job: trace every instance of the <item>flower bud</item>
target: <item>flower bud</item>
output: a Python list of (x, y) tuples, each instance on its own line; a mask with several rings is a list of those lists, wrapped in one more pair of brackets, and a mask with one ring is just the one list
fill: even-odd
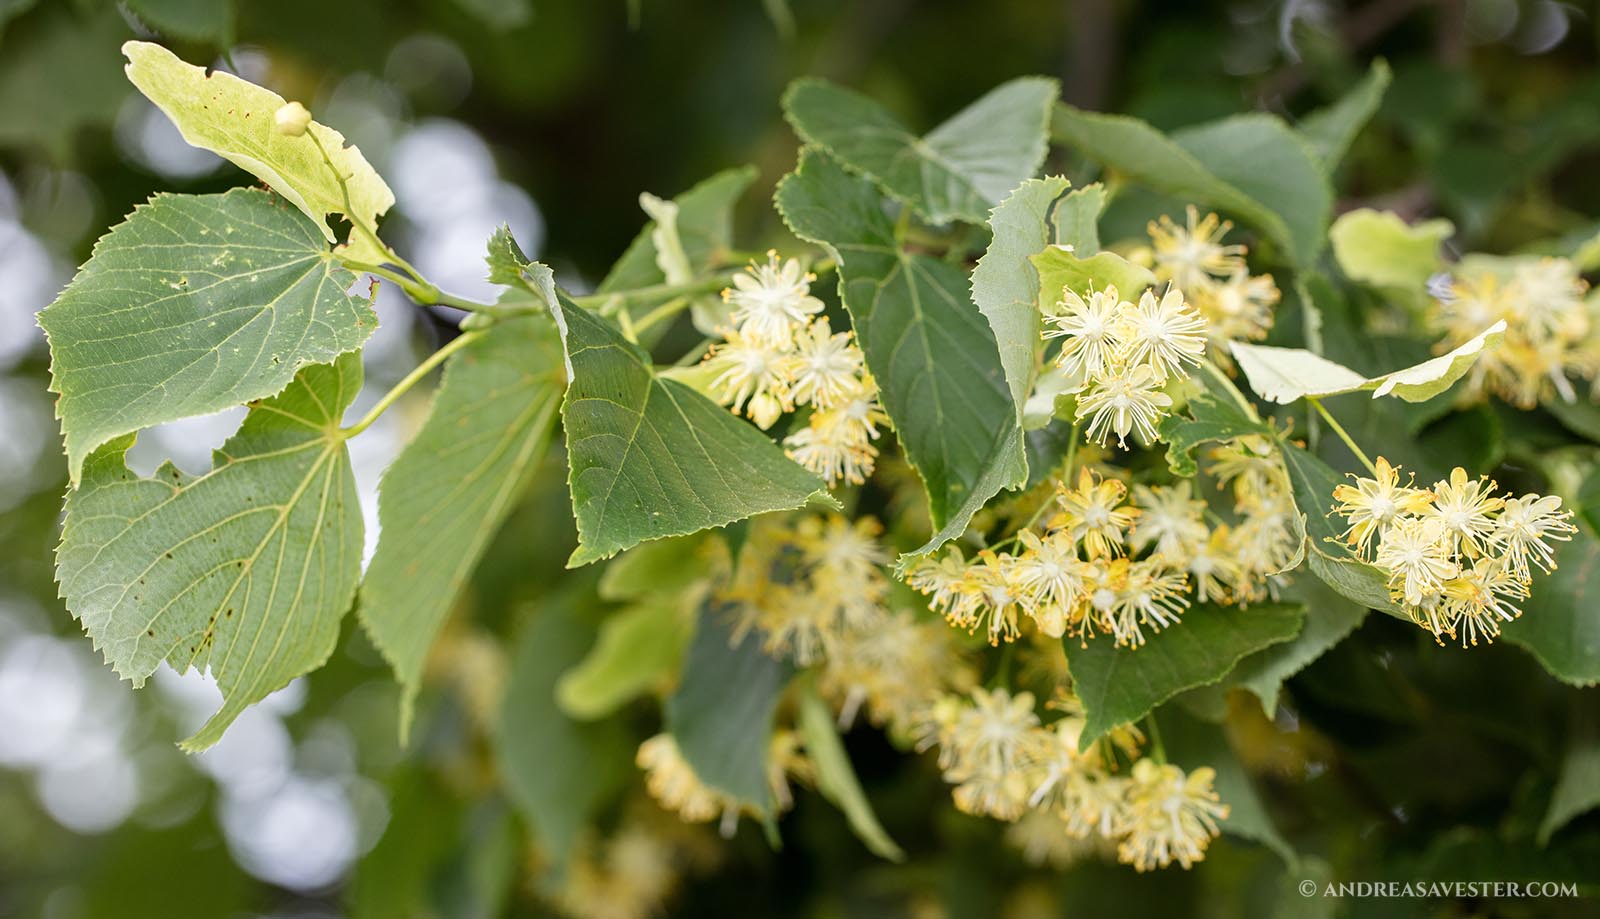
[(311, 121), (311, 114), (300, 102), (291, 101), (278, 108), (274, 116), (274, 123), (276, 131), (280, 134), (293, 137), (302, 136), (306, 131)]

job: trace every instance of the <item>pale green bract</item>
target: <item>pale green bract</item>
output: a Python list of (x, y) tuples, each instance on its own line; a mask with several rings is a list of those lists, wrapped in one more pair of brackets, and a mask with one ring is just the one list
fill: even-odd
[(1092, 292), (1115, 286), (1120, 299), (1136, 303), (1145, 290), (1156, 285), (1157, 279), (1148, 269), (1133, 263), (1114, 253), (1103, 251), (1084, 257), (1062, 246), (1052, 246), (1033, 255), (1030, 259), (1039, 276), (1040, 309), (1048, 311), (1063, 298), (1067, 289), (1087, 300)]
[(873, 179), (888, 195), (907, 203), (934, 224), (958, 219), (981, 224), (987, 221), (989, 210), (1038, 169), (1046, 152), (1050, 107), (1059, 93), (1055, 80), (1033, 77), (1016, 79), (996, 88), (920, 138), (871, 98), (811, 77), (793, 82), (782, 103), (789, 122), (804, 141), (825, 149), (847, 167)]
[(421, 429), (385, 472), (379, 490), (380, 540), (361, 587), (360, 617), (376, 645), (393, 667), (402, 687), (402, 737), (406, 734), (429, 648), (488, 544), (522, 494), (554, 438), (556, 414), (565, 388), (561, 348), (553, 325), (544, 315), (502, 321), (448, 360), (433, 406)]
[(1330, 228), (1330, 241), (1341, 270), (1351, 279), (1372, 285), (1420, 291), (1431, 277), (1443, 268), (1439, 245), (1454, 233), (1454, 225), (1446, 219), (1434, 219), (1410, 226), (1392, 212), (1359, 209), (1343, 214)]
[(158, 194), (97, 243), (92, 257), (62, 294), (38, 316), (51, 345), (52, 373), (72, 480), (77, 481), (85, 456), (113, 438), (159, 423), (215, 412), (280, 392), (302, 366), (330, 361), (361, 346), (378, 325), (367, 299), (345, 293), (357, 278), (334, 260), (311, 222), (265, 191), (237, 189), (223, 194), (200, 196)]
[[(329, 242), (338, 241), (324, 219), (331, 214), (343, 215), (375, 234), (377, 220), (395, 203), (392, 191), (356, 148), (346, 146), (343, 134), (314, 121), (302, 136), (289, 136), (274, 130), (274, 115), (286, 101), (278, 94), (227, 73), (188, 64), (158, 44), (134, 41), (124, 44), (128, 78), (172, 120), (188, 143), (216, 153), (260, 179), (310, 217)], [(381, 264), (389, 259), (386, 251), (365, 234), (353, 231), (342, 255), (360, 263)], [(349, 193), (348, 207), (340, 183), (341, 177)]]
[(1286, 405), (1302, 398), (1319, 398), (1364, 390), (1373, 390), (1373, 399), (1392, 394), (1409, 402), (1424, 402), (1442, 393), (1467, 373), (1482, 352), (1497, 345), (1503, 336), (1506, 326), (1505, 320), (1499, 320), (1478, 335), (1447, 353), (1407, 368), (1370, 378), (1304, 349), (1277, 348), (1234, 341), (1229, 344), (1234, 357), (1253, 391), (1263, 399)]
[(286, 391), (254, 408), (237, 434), (217, 452), (212, 470), (194, 478), (168, 464), (148, 479), (133, 475), (122, 462), (133, 437), (123, 437), (95, 452), (86, 464), (82, 481), (69, 496), (56, 571), (65, 603), (117, 673), (139, 687), (164, 660), (181, 672), (193, 667), (210, 671), (222, 692), (224, 704), (183, 746), (191, 752), (211, 746), (246, 707), (322, 664), (335, 647), (341, 620), (351, 604), (360, 572), (363, 523), (339, 417), (360, 389), (361, 367), (356, 355), (345, 355), (336, 364), (306, 367)]
[(990, 216), (991, 243), (973, 270), (970, 281), (973, 300), (988, 321), (996, 339), (1004, 371), (1019, 418), (1033, 382), (1037, 352), (1041, 345), (1040, 278), (1029, 259), (1050, 243), (1053, 232), (1048, 215), (1051, 204), (1066, 191), (1069, 184), (1065, 178), (1057, 177), (1024, 181)]
[(562, 409), (570, 467), (569, 481), (580, 542), (568, 563), (571, 568), (607, 558), (640, 542), (715, 528), (762, 512), (800, 508), (813, 498), (831, 502), (823, 482), (791, 460), (761, 432), (684, 384), (654, 374), (648, 355), (601, 319), (561, 296), (551, 306), (564, 343), (569, 385)]

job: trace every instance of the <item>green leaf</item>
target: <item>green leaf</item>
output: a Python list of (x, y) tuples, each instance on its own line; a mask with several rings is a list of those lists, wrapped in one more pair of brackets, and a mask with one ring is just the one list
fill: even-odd
[(1282, 595), (1287, 600), (1303, 604), (1306, 609), (1305, 624), (1293, 640), (1266, 648), (1241, 660), (1229, 677), (1228, 684), (1247, 690), (1259, 699), (1266, 717), (1270, 719), (1275, 716), (1282, 684), (1352, 633), (1370, 611), (1366, 604), (1353, 602), (1316, 577), (1299, 576)]
[(1109, 196), (1102, 184), (1095, 183), (1073, 190), (1057, 201), (1051, 216), (1051, 224), (1055, 230), (1053, 242), (1057, 245), (1070, 246), (1075, 254), (1085, 258), (1096, 253), (1100, 247), (1098, 221), (1108, 202)]
[[(395, 203), (391, 190), (356, 147), (346, 147), (343, 134), (314, 121), (302, 136), (289, 136), (274, 129), (274, 115), (286, 101), (277, 94), (227, 73), (187, 64), (159, 44), (135, 41), (123, 45), (129, 79), (175, 123), (186, 142), (219, 155), (260, 179), (310, 217), (329, 242), (338, 241), (324, 218), (338, 214), (375, 232), (378, 219)], [(363, 234), (353, 232), (343, 255), (360, 262), (376, 264), (386, 261), (385, 251)], [(338, 179), (343, 176), (350, 200), (348, 208)]]
[(1033, 255), (1030, 260), (1038, 273), (1042, 307), (1047, 307), (1059, 301), (1067, 289), (1086, 297), (1090, 292), (1113, 284), (1122, 298), (1136, 301), (1142, 292), (1157, 283), (1154, 275), (1147, 269), (1109, 251), (1102, 251), (1084, 258), (1059, 246), (1052, 246)]
[(1549, 804), (1538, 829), (1537, 838), (1540, 846), (1547, 846), (1555, 833), (1576, 817), (1600, 806), (1600, 738), (1592, 708), (1577, 711), (1576, 723), (1561, 763), (1560, 770)]
[(1341, 215), (1330, 229), (1330, 241), (1340, 268), (1347, 277), (1373, 286), (1399, 288), (1420, 292), (1430, 278), (1444, 267), (1439, 246), (1454, 233), (1453, 223), (1441, 218), (1409, 226), (1396, 214), (1363, 208)]
[(555, 686), (557, 702), (567, 715), (580, 720), (591, 720), (608, 715), (679, 672), (693, 623), (684, 613), (683, 604), (670, 596), (655, 600), (648, 600), (608, 616), (600, 627), (598, 639), (583, 661), (563, 675)]
[(1324, 169), (1330, 173), (1338, 166), (1356, 136), (1375, 114), (1392, 79), (1390, 68), (1383, 59), (1373, 61), (1367, 74), (1339, 100), (1329, 106), (1309, 113), (1298, 126), (1299, 132), (1310, 146)]
[(1254, 113), (1239, 115), (1173, 133), (1172, 138), (1219, 179), (1232, 185), (1280, 218), (1288, 234), (1287, 254), (1296, 266), (1312, 267), (1323, 246), (1333, 206), (1333, 193), (1327, 175), (1311, 147), (1276, 116)]
[(582, 659), (594, 641), (595, 623), (572, 606), (572, 597), (560, 597), (544, 605), (528, 620), (515, 644), (508, 681), (493, 736), (495, 756), (509, 796), (532, 828), (535, 838), (560, 867), (565, 865), (576, 837), (601, 808), (620, 791), (630, 777), (629, 751), (630, 737), (623, 724), (616, 720), (579, 722), (567, 717), (556, 704), (555, 689), (560, 675)]
[(900, 249), (891, 224), (871, 183), (851, 176), (824, 153), (807, 148), (796, 170), (779, 184), (775, 204), (795, 234), (831, 248), (839, 265), (841, 295), (903, 450), (925, 484), (935, 535), (913, 555), (924, 553), (961, 534), (974, 513), (1001, 488), (1014, 487), (1027, 478), (1020, 431), (993, 333), (968, 296), (967, 281), (961, 269), (947, 262)]
[(205, 42), (225, 48), (233, 44), (235, 13), (233, 0), (125, 0), (127, 7), (142, 21), (165, 35), (190, 41)]
[(182, 747), (193, 752), (213, 745), (242, 710), (323, 663), (334, 649), (341, 620), (354, 598), (362, 554), (362, 517), (339, 419), (361, 386), (360, 358), (345, 354), (335, 365), (306, 367), (286, 391), (252, 409), (238, 432), (217, 453), (212, 471), (192, 478), (168, 464), (149, 479), (132, 475), (122, 460), (134, 438), (121, 437), (89, 456), (79, 487), (68, 495), (56, 570), (64, 600), (114, 670), (137, 687), (165, 660), (179, 671), (210, 668), (225, 703)]
[(561, 348), (553, 327), (544, 315), (500, 321), (448, 360), (430, 412), (418, 433), (383, 474), (379, 491), (380, 539), (361, 586), (359, 617), (402, 685), (401, 736), (406, 736), (428, 651), (489, 543), (523, 492), (550, 447), (564, 384)]
[(666, 729), (673, 735), (680, 752), (702, 782), (764, 812), (771, 810), (767, 765), (774, 715), (780, 694), (793, 671), (790, 666), (761, 652), (761, 635), (749, 630), (736, 645), (721, 608), (708, 605), (702, 612), (684, 665), (682, 683), (665, 704)]
[(719, 527), (763, 512), (799, 508), (814, 496), (829, 501), (823, 482), (794, 462), (759, 431), (689, 387), (654, 374), (647, 354), (604, 321), (560, 295), (552, 308), (565, 347), (569, 385), (562, 409), (570, 468), (569, 482), (580, 542), (567, 565), (574, 567), (600, 560), (642, 542)]
[(1106, 636), (1084, 643), (1069, 637), (1063, 641), (1074, 686), (1085, 707), (1086, 723), (1078, 745), (1082, 751), (1114, 727), (1135, 721), (1164, 701), (1184, 690), (1213, 683), (1223, 678), (1241, 658), (1263, 648), (1292, 639), (1301, 628), (1305, 608), (1297, 604), (1262, 603), (1247, 608), (1199, 603), (1185, 613), (1180, 623), (1151, 634), (1140, 648), (1117, 648)]
[(157, 195), (99, 241), (89, 262), (38, 319), (51, 344), (53, 381), (72, 479), (77, 481), (85, 456), (113, 438), (156, 424), (214, 412), (280, 392), (304, 365), (328, 362), (361, 346), (378, 324), (367, 301), (344, 293), (357, 279), (334, 261), (311, 223), (265, 191), (238, 189), (223, 194), (202, 196)]
[(1274, 433), (1271, 426), (1251, 416), (1233, 402), (1220, 399), (1207, 393), (1200, 393), (1189, 399), (1186, 414), (1174, 414), (1162, 419), (1158, 427), (1159, 439), (1166, 444), (1168, 465), (1175, 475), (1193, 477), (1198, 471), (1193, 451), (1200, 445), (1252, 434), (1270, 436)]
[(1064, 193), (1070, 183), (1062, 177), (1027, 180), (993, 210), (989, 223), (993, 239), (971, 274), (972, 299), (985, 316), (998, 343), (1000, 359), (1021, 424), (1021, 412), (1033, 382), (1037, 354), (1041, 344), (1041, 324), (1039, 275), (1029, 259), (1050, 244), (1051, 230), (1046, 217), (1052, 203)]
[(1552, 675), (1569, 684), (1585, 687), (1600, 683), (1600, 617), (1594, 614), (1595, 589), (1600, 588), (1600, 541), (1581, 530), (1570, 543), (1557, 545), (1557, 570), (1547, 576), (1535, 576), (1530, 599), (1523, 604), (1523, 616), (1503, 626), (1504, 638), (1529, 650)]
[(920, 139), (873, 99), (814, 77), (793, 82), (782, 100), (786, 118), (804, 142), (823, 148), (851, 170), (871, 178), (887, 194), (910, 205), (929, 221), (939, 225), (955, 218), (982, 225), (991, 208), (1038, 169), (1045, 156), (1051, 105), (1060, 91), (1055, 80), (1027, 76), (1000, 85)]
[(1288, 404), (1302, 398), (1319, 398), (1362, 390), (1372, 390), (1374, 399), (1391, 394), (1410, 402), (1424, 402), (1444, 392), (1464, 376), (1485, 349), (1495, 347), (1503, 337), (1506, 325), (1504, 320), (1497, 320), (1493, 325), (1448, 353), (1400, 370), (1369, 378), (1305, 349), (1271, 347), (1235, 341), (1230, 343), (1231, 350), (1252, 391), (1267, 401)]
[(1248, 773), (1229, 743), (1220, 726), (1206, 723), (1169, 706), (1157, 715), (1162, 742), (1171, 761), (1188, 771), (1210, 766), (1215, 772), (1214, 789), (1221, 801), (1229, 807), (1229, 816), (1218, 824), (1224, 833), (1261, 843), (1278, 855), (1291, 871), (1296, 867), (1298, 856), (1272, 820)]
[(1055, 139), (1072, 145), (1091, 158), (1121, 172), (1137, 183), (1188, 201), (1229, 212), (1261, 230), (1300, 265), (1310, 265), (1319, 249), (1331, 206), (1331, 190), (1309, 147), (1288, 128), (1268, 115), (1243, 115), (1192, 128), (1168, 138), (1138, 118), (1087, 112), (1060, 104), (1055, 111), (1052, 129)]
[(902, 862), (906, 855), (883, 828), (862, 788), (836, 729), (831, 711), (818, 694), (813, 683), (807, 682), (799, 700), (798, 727), (807, 754), (815, 768), (817, 789), (842, 811), (855, 834), (871, 852), (889, 861)]

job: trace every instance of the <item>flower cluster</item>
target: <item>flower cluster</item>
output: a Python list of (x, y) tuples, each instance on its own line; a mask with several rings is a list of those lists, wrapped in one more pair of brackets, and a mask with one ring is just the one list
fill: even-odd
[(1233, 438), (1209, 452), (1206, 470), (1233, 498), (1234, 523), (1219, 523), (1209, 531), (1204, 548), (1191, 552), (1186, 562), (1198, 597), (1216, 602), (1245, 604), (1266, 599), (1285, 578), (1281, 572), (1291, 564), (1303, 539), (1288, 474), (1281, 455), (1269, 438), (1257, 434)]
[(1116, 286), (1109, 286), (1091, 291), (1087, 300), (1069, 288), (1045, 318), (1044, 338), (1063, 338), (1056, 361), (1068, 381), (1067, 392), (1077, 393), (1077, 422), (1088, 420), (1088, 438), (1105, 445), (1113, 432), (1123, 447), (1130, 431), (1147, 443), (1156, 441), (1155, 425), (1173, 402), (1163, 390), (1169, 378), (1186, 376), (1185, 365), (1198, 365), (1205, 351), (1206, 324), (1177, 287), (1169, 287), (1159, 299), (1153, 291), (1145, 291), (1136, 303), (1121, 299)]
[(805, 666), (820, 663), (819, 687), (840, 706), (842, 723), (849, 724), (863, 707), (870, 722), (901, 732), (908, 729), (914, 710), (954, 681), (958, 686), (966, 673), (945, 629), (935, 620), (920, 619), (908, 610), (891, 610), (887, 604), (891, 584), (883, 568), (890, 556), (878, 541), (881, 527), (871, 516), (852, 521), (833, 513), (792, 518), (772, 517), (755, 523), (730, 583), (719, 594), (719, 599), (732, 604), (737, 618), (736, 637), (757, 629), (767, 654)]
[(1387, 574), (1391, 598), (1442, 644), (1444, 635), (1460, 639), (1463, 645), (1491, 642), (1501, 632), (1501, 624), (1522, 614), (1519, 604), (1528, 598), (1533, 567), (1548, 572), (1556, 567), (1551, 541), (1567, 541), (1576, 530), (1557, 496), (1495, 494), (1496, 484), (1486, 478), (1471, 479), (1461, 467), (1428, 489), (1415, 488), (1409, 475), (1402, 485), (1399, 468), (1378, 457), (1373, 478), (1355, 478), (1355, 484), (1341, 484), (1334, 490), (1335, 510), (1347, 520), (1346, 541)]
[[(765, 813), (750, 802), (744, 802), (703, 782), (683, 756), (672, 734), (662, 733), (647, 739), (637, 748), (636, 763), (646, 772), (646, 790), (662, 808), (676, 813), (686, 823), (705, 823), (719, 818), (722, 836), (731, 837), (742, 812), (761, 817)], [(810, 781), (813, 777), (812, 765), (801, 750), (798, 736), (793, 731), (779, 730), (772, 735), (767, 758), (767, 780), (774, 810), (780, 812), (788, 810), (793, 802), (789, 786), (789, 778)]]
[[(1189, 772), (1140, 754), (1144, 736), (1133, 727), (1119, 728), (1080, 751), (1078, 744), (1086, 723), (1077, 700), (1066, 694), (1051, 705), (1064, 714), (1048, 726), (1040, 723), (1033, 694), (974, 688), (967, 696), (945, 695), (929, 708), (921, 727), (919, 747), (939, 747), (938, 762), (958, 810), (1015, 823), (1011, 835), (1025, 849), (1058, 862), (1113, 844), (1119, 859), (1142, 871), (1176, 862), (1186, 868), (1200, 860), (1228, 812), (1213, 790), (1214, 770), (1205, 767)], [(1129, 775), (1117, 774), (1121, 760), (1133, 762)]]
[(1480, 399), (1489, 392), (1526, 409), (1557, 395), (1569, 403), (1577, 397), (1568, 376), (1576, 376), (1595, 381), (1600, 369), (1600, 318), (1595, 305), (1585, 301), (1587, 286), (1568, 259), (1531, 257), (1507, 260), (1471, 259), (1449, 281), (1434, 285), (1435, 301), (1430, 320), (1446, 337), (1438, 347), (1442, 352), (1459, 346), (1499, 319), (1507, 323), (1502, 343), (1482, 353), (1467, 376), (1467, 396)]
[(730, 328), (719, 330), (723, 340), (712, 347), (705, 358), (712, 396), (736, 412), (743, 412), (763, 429), (771, 427), (783, 414), (808, 405), (812, 410), (808, 424), (783, 440), (791, 458), (826, 479), (830, 487), (841, 480), (860, 485), (874, 468), (878, 452), (873, 443), (887, 418), (878, 402), (878, 390), (849, 331), (835, 333), (822, 313), (823, 303), (809, 293), (813, 278), (794, 258), (781, 262), (773, 251), (765, 264), (752, 263), (722, 295), (731, 307)]
[(1196, 207), (1188, 206), (1185, 226), (1179, 226), (1166, 216), (1148, 225), (1156, 277), (1182, 289), (1206, 321), (1215, 359), (1227, 367), (1231, 360), (1227, 343), (1232, 340), (1247, 341), (1264, 339), (1273, 325), (1280, 293), (1271, 275), (1250, 276), (1245, 263), (1246, 246), (1221, 242), (1233, 225), (1211, 213), (1201, 218)]
[(1031, 619), (1041, 632), (1052, 637), (1071, 635), (1086, 641), (1100, 633), (1110, 633), (1119, 645), (1139, 645), (1144, 641), (1143, 628), (1158, 630), (1175, 622), (1188, 605), (1186, 576), (1168, 557), (1153, 553), (1141, 559), (1128, 558), (1129, 538), (1140, 510), (1126, 503), (1127, 486), (1118, 479), (1103, 479), (1087, 468), (1081, 470), (1076, 488), (1057, 481), (1052, 516), (1045, 520), (1042, 534), (1026, 527), (1016, 536), (1017, 553), (983, 550), (969, 563), (958, 548), (952, 546), (940, 560), (923, 559), (908, 573), (907, 584), (930, 597), (930, 606), (943, 613), (952, 625), (972, 631), (982, 628), (991, 644), (1016, 639), (1021, 618)]

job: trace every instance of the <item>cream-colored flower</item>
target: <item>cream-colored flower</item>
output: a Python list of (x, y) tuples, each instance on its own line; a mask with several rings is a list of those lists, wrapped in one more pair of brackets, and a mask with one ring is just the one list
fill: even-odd
[(1065, 290), (1058, 305), (1060, 312), (1044, 317), (1048, 327), (1043, 332), (1043, 338), (1064, 337), (1056, 362), (1069, 378), (1093, 378), (1106, 372), (1117, 363), (1122, 344), (1118, 337), (1121, 302), (1115, 286), (1108, 286), (1102, 290), (1092, 291), (1087, 301), (1071, 289)]
[(746, 269), (733, 277), (733, 287), (723, 291), (723, 297), (733, 308), (731, 317), (739, 332), (747, 339), (779, 349), (788, 349), (799, 329), (824, 308), (822, 302), (809, 294), (809, 286), (814, 277), (804, 272), (798, 260), (792, 258), (780, 263), (776, 251), (768, 251), (765, 265), (752, 261)]
[(1204, 766), (1187, 774), (1177, 766), (1144, 758), (1135, 763), (1126, 793), (1126, 835), (1118, 847), (1119, 858), (1140, 871), (1166, 866), (1175, 860), (1186, 869), (1202, 859), (1211, 840), (1220, 834), (1218, 822), (1229, 815), (1229, 806), (1220, 803), (1213, 786), (1215, 771)]
[(826, 317), (819, 317), (795, 338), (791, 391), (796, 404), (813, 404), (822, 409), (834, 408), (847, 401), (862, 388), (861, 381), (864, 365), (862, 354), (853, 343), (851, 332), (833, 333)]
[(1121, 327), (1119, 338), (1123, 343), (1122, 360), (1128, 364), (1148, 366), (1162, 382), (1173, 376), (1183, 376), (1185, 365), (1198, 365), (1205, 354), (1207, 329), (1205, 319), (1186, 301), (1181, 289), (1171, 287), (1158, 299), (1152, 291), (1145, 291), (1137, 304), (1123, 303), (1117, 316)]
[(1186, 226), (1180, 228), (1167, 215), (1149, 224), (1147, 229), (1152, 241), (1159, 276), (1183, 288), (1196, 287), (1208, 278), (1227, 278), (1244, 266), (1245, 247), (1238, 245), (1225, 245), (1220, 241), (1232, 228), (1231, 222), (1221, 220), (1215, 213), (1208, 213), (1203, 219), (1194, 205), (1186, 207)]
[(1089, 419), (1085, 436), (1103, 445), (1115, 434), (1121, 447), (1126, 447), (1126, 436), (1131, 432), (1147, 444), (1157, 441), (1155, 425), (1172, 405), (1172, 399), (1162, 389), (1162, 380), (1149, 365), (1140, 364), (1125, 366), (1095, 379), (1078, 398), (1076, 418), (1080, 422)]
[(1372, 539), (1399, 515), (1418, 515), (1433, 501), (1433, 495), (1426, 491), (1399, 484), (1399, 469), (1390, 465), (1384, 457), (1380, 456), (1375, 459), (1376, 478), (1354, 477), (1355, 485), (1342, 484), (1333, 489), (1332, 497), (1340, 503), (1334, 509), (1346, 518), (1349, 526), (1345, 539), (1364, 554), (1370, 553)]

